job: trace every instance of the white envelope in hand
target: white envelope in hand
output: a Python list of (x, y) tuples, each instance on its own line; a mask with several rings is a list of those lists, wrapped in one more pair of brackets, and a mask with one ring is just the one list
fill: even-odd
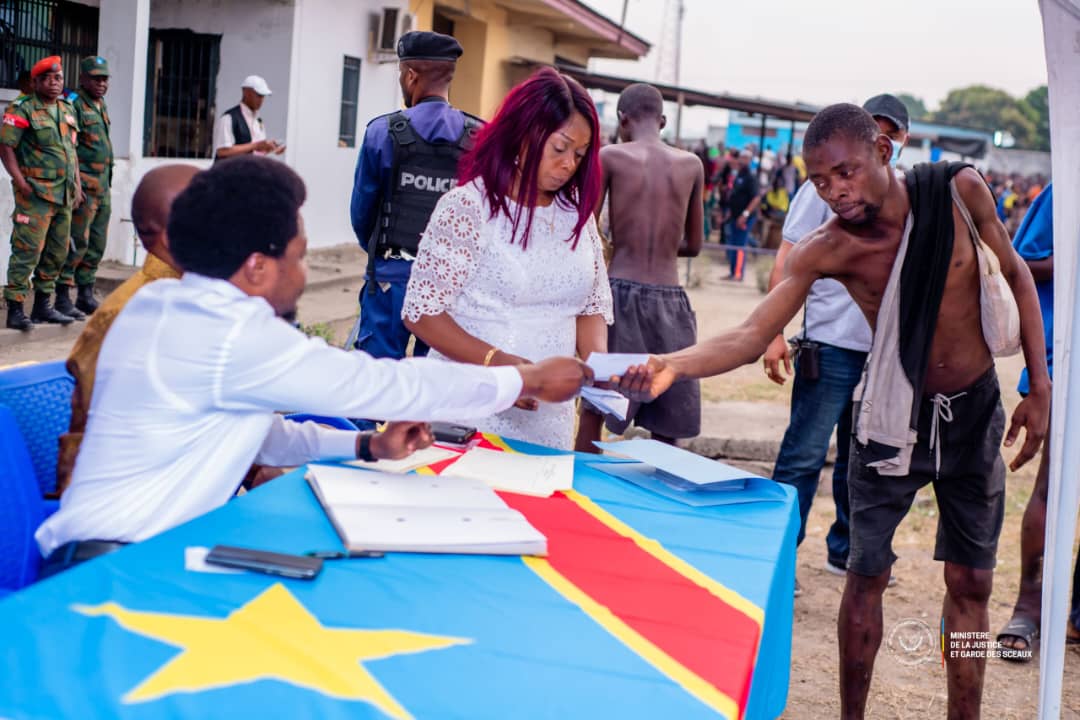
[(632, 366), (647, 364), (649, 354), (621, 353), (599, 353), (593, 352), (585, 363), (593, 370), (596, 382), (606, 382), (613, 376), (622, 376)]

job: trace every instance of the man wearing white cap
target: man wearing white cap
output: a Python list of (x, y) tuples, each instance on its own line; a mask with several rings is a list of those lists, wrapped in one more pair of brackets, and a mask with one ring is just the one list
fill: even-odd
[(263, 121), (257, 114), (263, 104), (265, 97), (272, 94), (267, 82), (261, 76), (249, 75), (242, 83), (242, 102), (225, 112), (217, 123), (214, 139), (215, 160), (247, 154), (265, 155), (270, 153), (281, 154), (285, 149), (285, 145), (267, 139)]

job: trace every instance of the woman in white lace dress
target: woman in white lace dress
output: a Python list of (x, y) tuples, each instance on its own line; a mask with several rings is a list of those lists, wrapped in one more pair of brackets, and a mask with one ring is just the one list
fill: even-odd
[[(432, 348), (431, 356), (475, 364), (504, 365), (534, 362), (553, 356), (581, 356), (606, 349), (607, 325), (612, 321), (611, 296), (598, 233), (592, 213), (600, 196), (599, 125), (594, 104), (577, 81), (545, 68), (510, 91), (492, 122), (480, 133), (474, 149), (461, 159), (458, 187), (441, 197), (422, 238), (409, 283), (402, 314), (408, 328)], [(534, 401), (522, 401), (515, 407), (476, 424), (481, 430), (562, 449), (574, 447), (574, 403), (539, 405)]]

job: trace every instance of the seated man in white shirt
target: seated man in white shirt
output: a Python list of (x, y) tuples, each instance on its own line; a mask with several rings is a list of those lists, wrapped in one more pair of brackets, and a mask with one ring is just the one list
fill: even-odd
[(223, 505), (234, 493), (252, 463), (288, 467), (314, 460), (400, 458), (432, 443), (428, 426), (415, 422), (392, 423), (383, 434), (347, 432), (284, 420), (277, 410), (336, 416), (376, 417), (402, 421), (480, 418), (507, 409), (523, 396), (559, 403), (575, 396), (592, 375), (584, 364), (574, 358), (552, 358), (535, 364), (500, 367), (462, 365), (432, 359), (376, 360), (361, 352), (345, 352), (306, 336), (279, 318), (294, 310), (306, 282), (306, 238), (299, 210), (306, 193), (302, 180), (286, 165), (260, 157), (241, 157), (198, 174), (173, 203), (167, 231), (172, 254), (184, 272), (183, 278), (159, 280), (142, 288), (120, 313), (102, 344), (86, 430), (71, 480), (58, 512), (42, 523), (35, 536), (45, 560), (43, 577), (127, 543), (141, 541)]

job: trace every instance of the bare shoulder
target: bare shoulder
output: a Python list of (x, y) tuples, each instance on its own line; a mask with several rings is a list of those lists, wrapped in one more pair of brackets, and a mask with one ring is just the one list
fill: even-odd
[(823, 224), (811, 231), (797, 244), (801, 247), (805, 247), (817, 252), (835, 252), (846, 246), (849, 235), (843, 230), (835, 216), (833, 216)]
[(606, 145), (600, 148), (600, 155), (601, 161), (606, 163), (611, 162), (616, 162), (632, 154), (628, 148), (628, 144), (624, 143)]
[(785, 268), (791, 267), (793, 272), (812, 272), (823, 275), (837, 275), (844, 266), (852, 245), (850, 235), (841, 228), (836, 218), (834, 217), (812, 231), (792, 247), (785, 263)]
[(681, 165), (695, 170), (699, 168), (704, 168), (701, 158), (695, 154), (691, 152), (672, 147), (668, 147), (668, 151), (677, 162)]
[(699, 163), (701, 162), (700, 157), (693, 152), (669, 145), (665, 143), (661, 143), (659, 146), (670, 156), (686, 162), (690, 162), (695, 161)]
[(973, 216), (978, 216), (989, 209), (994, 211), (994, 203), (993, 196), (981, 175), (974, 168), (968, 167), (959, 171), (955, 177), (956, 187), (965, 204)]

